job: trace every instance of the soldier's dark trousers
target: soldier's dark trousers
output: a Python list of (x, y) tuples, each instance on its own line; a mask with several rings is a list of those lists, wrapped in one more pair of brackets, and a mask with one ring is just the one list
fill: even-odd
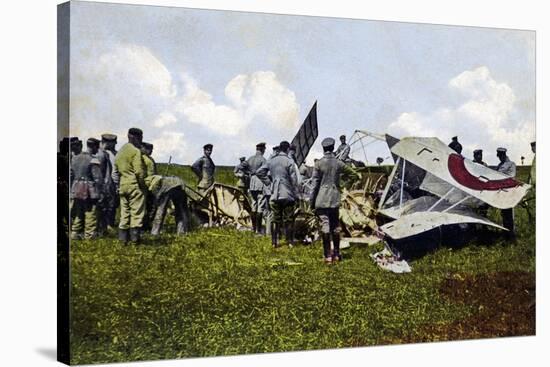
[(174, 188), (163, 195), (159, 198), (155, 215), (152, 225), (151, 234), (156, 235), (160, 234), (164, 221), (170, 200), (172, 202), (175, 208), (176, 230), (179, 235), (188, 232), (189, 226), (189, 211), (187, 201), (187, 197), (184, 191), (180, 188)]
[[(340, 244), (340, 233), (339, 212), (338, 208), (320, 208), (315, 210), (321, 222), (321, 232), (323, 237), (324, 253), (325, 258), (332, 256), (334, 258), (340, 258), (339, 246)], [(329, 251), (327, 256), (326, 244), (324, 243), (328, 242), (328, 246), (330, 252), (330, 241), (332, 237), (334, 247), (334, 251), (331, 255)]]

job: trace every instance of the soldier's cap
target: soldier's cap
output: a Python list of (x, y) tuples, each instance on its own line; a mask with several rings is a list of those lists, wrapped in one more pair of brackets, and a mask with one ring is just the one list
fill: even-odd
[(536, 146), (536, 141), (534, 141), (529, 144), (532, 146)]
[(472, 152), (475, 154), (481, 153), (484, 151), (481, 149), (477, 149)]
[(213, 145), (209, 143), (207, 145), (206, 143), (203, 147), (203, 149), (212, 149), (213, 147)]
[(328, 147), (333, 146), (335, 145), (335, 141), (334, 139), (329, 137), (322, 140), (321, 144), (323, 148), (327, 148)]
[(88, 146), (91, 145), (99, 145), (99, 142), (101, 142), (97, 139), (92, 137), (87, 140), (87, 144)]
[(346, 137), (346, 135), (342, 135), (341, 134), (340, 139), (345, 139)]
[(273, 149), (275, 151), (280, 149), (280, 146), (279, 145), (273, 146), (272, 150)]
[(137, 128), (130, 128), (128, 131), (129, 136), (130, 135), (143, 137), (143, 131), (141, 129)]
[(456, 136), (452, 137), (452, 140), (456, 140), (455, 141), (459, 139), (457, 138), (459, 137)]
[(107, 142), (117, 142), (117, 135), (108, 133), (104, 133), (106, 134), (102, 134), (101, 137), (102, 141)]
[(279, 144), (279, 148), (282, 150), (285, 150), (289, 149), (290, 145), (291, 144), (287, 141), (283, 141)]
[(507, 149), (502, 147), (498, 147), (500, 148), (497, 148), (497, 153), (506, 153), (507, 151)]
[(70, 137), (70, 144), (74, 144), (79, 142), (80, 141), (78, 137)]
[(142, 147), (148, 150), (152, 150), (154, 146), (153, 145), (153, 144), (146, 142), (142, 142)]
[(266, 143), (265, 142), (261, 142), (257, 144), (256, 147), (257, 148), (264, 148), (266, 147)]
[(242, 161), (247, 160), (245, 159), (247, 158), (243, 156), (243, 157), (238, 158), (241, 160), (239, 161)]

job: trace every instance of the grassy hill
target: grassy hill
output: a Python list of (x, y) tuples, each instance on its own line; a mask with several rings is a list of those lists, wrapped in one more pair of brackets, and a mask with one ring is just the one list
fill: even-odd
[[(534, 334), (535, 330), (534, 286), (535, 276), (535, 221), (529, 220), (525, 208), (518, 207), (516, 211), (517, 241), (511, 243), (492, 230), (460, 248), (442, 247), (411, 263), (414, 272), (400, 275), (385, 272), (376, 267), (369, 256), (381, 247), (352, 246), (344, 251), (345, 261), (328, 267), (321, 262), (322, 247), (320, 243), (273, 250), (267, 238), (228, 228), (203, 229), (181, 237), (165, 234), (159, 239), (146, 238), (144, 245), (126, 246), (119, 244), (114, 233), (103, 239), (92, 241), (78, 241), (71, 244), (72, 285), (71, 314), (72, 363), (78, 364), (300, 350)], [(187, 166), (171, 166), (167, 173), (180, 175), (188, 182), (195, 183)], [(217, 180), (232, 184), (232, 169), (222, 168), (217, 171)], [(498, 210), (490, 210), (490, 217), (500, 222)], [(528, 170), (520, 167), (519, 176), (525, 180)]]

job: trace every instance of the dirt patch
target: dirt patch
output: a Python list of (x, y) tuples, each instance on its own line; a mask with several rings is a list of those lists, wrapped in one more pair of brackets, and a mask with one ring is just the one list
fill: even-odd
[(472, 307), (474, 311), (470, 317), (447, 324), (427, 325), (413, 335), (404, 338), (403, 342), (415, 342), (485, 338), (515, 336), (534, 335), (536, 331), (535, 274), (523, 272), (501, 272), (481, 275), (470, 275), (456, 274), (442, 282), (440, 289), (441, 296), (451, 301)]

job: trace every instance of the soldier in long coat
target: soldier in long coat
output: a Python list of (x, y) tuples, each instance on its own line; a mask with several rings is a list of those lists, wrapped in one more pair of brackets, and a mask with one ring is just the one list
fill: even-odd
[(251, 215), (253, 231), (260, 234), (262, 231), (262, 217), (266, 204), (264, 193), (265, 187), (264, 183), (259, 179), (256, 173), (266, 162), (264, 155), (266, 146), (265, 143), (261, 142), (256, 145), (256, 153), (247, 160), (250, 172), (250, 180), (249, 189), (252, 211)]
[[(507, 155), (507, 148), (498, 147), (497, 150), (497, 156), (500, 162), (497, 167), (497, 171), (505, 174), (511, 177), (516, 177), (516, 167), (515, 163), (511, 161)], [(514, 211), (513, 207), (508, 209), (502, 209), (501, 214), (503, 222), (503, 226), (509, 230), (508, 235), (511, 238), (515, 237), (514, 215)]]
[(95, 155), (99, 148), (99, 140), (93, 138), (87, 139), (87, 151), (79, 153), (72, 158), (70, 167), (71, 185), (71, 197), (73, 200), (73, 211), (74, 219), (71, 225), (71, 239), (79, 239), (83, 237), (87, 239), (92, 239), (98, 237), (97, 204), (101, 198), (103, 181), (100, 167), (100, 163)]
[[(358, 179), (360, 176), (349, 166), (337, 158), (333, 152), (335, 141), (333, 138), (326, 138), (322, 141), (322, 145), (324, 152), (324, 156), (316, 162), (312, 178), (312, 185), (313, 189), (310, 198), (310, 205), (316, 212), (320, 220), (323, 245), (323, 251), (325, 262), (328, 263), (341, 260), (340, 247), (340, 237), (339, 210), (341, 194), (340, 193), (340, 175), (346, 174), (353, 178)], [(334, 249), (331, 255), (331, 237)]]
[(100, 148), (97, 154), (101, 166), (104, 179), (103, 192), (103, 198), (99, 206), (99, 215), (100, 227), (103, 231), (109, 227), (115, 228), (115, 224), (116, 210), (119, 204), (119, 199), (116, 190), (116, 186), (112, 179), (112, 174), (116, 153), (117, 135), (106, 133), (101, 136)]
[(261, 181), (266, 185), (270, 184), (268, 172), (271, 177), (271, 184), (270, 207), (273, 214), (271, 233), (272, 243), (274, 247), (279, 247), (278, 237), (279, 229), (284, 227), (286, 239), (289, 245), (293, 245), (292, 223), (294, 219), (295, 204), (298, 198), (298, 194), (296, 190), (298, 180), (296, 171), (292, 159), (288, 155), (290, 144), (284, 140), (279, 146), (280, 150), (278, 154), (269, 160), (258, 170), (256, 174)]
[(146, 187), (145, 182), (146, 170), (140, 149), (143, 136), (142, 130), (135, 128), (130, 128), (128, 132), (128, 143), (122, 146), (115, 158), (115, 163), (113, 171), (113, 180), (119, 189), (120, 207), (119, 239), (124, 243), (130, 241), (137, 244), (140, 240), (140, 233), (143, 223), (145, 212), (145, 199)]
[(195, 161), (191, 167), (192, 170), (195, 174), (198, 177), (199, 181), (197, 185), (197, 189), (199, 193), (204, 194), (214, 183), (215, 164), (211, 158), (213, 148), (213, 144), (205, 144), (203, 148), (204, 155), (196, 161)]

